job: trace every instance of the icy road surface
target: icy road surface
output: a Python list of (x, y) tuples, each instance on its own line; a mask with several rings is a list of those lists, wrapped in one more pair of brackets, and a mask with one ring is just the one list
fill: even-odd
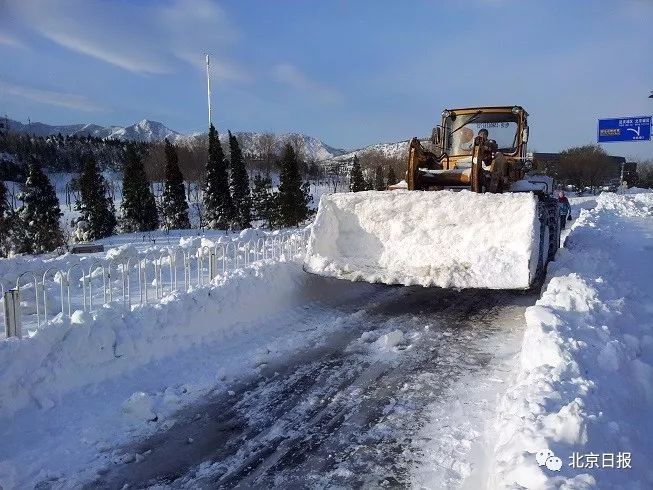
[[(159, 485), (176, 488), (254, 488), (393, 487), (422, 486), (430, 488), (448, 488), (483, 481), (484, 468), (474, 462), (481, 461), (489, 443), (482, 440), (482, 432), (519, 347), (525, 307), (534, 304), (537, 294), (470, 290), (461, 292), (413, 287), (370, 286), (370, 296), (338, 305), (341, 314), (308, 319), (316, 324), (324, 320), (340, 322), (326, 342), (272, 364), (261, 364), (258, 374), (177, 413), (172, 428), (118, 449), (120, 453), (137, 455), (129, 463), (109, 465), (97, 473), (101, 475), (87, 483), (87, 488), (145, 488)], [(316, 282), (327, 281), (332, 288), (334, 280), (314, 277)], [(342, 288), (360, 287), (343, 282)]]

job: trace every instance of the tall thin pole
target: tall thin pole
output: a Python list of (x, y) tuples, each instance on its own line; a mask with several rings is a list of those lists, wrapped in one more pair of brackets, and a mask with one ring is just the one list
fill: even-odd
[(206, 54), (206, 65), (207, 87), (207, 92), (208, 112), (208, 116), (209, 128), (212, 122), (211, 115), (211, 99), (210, 76), (210, 65), (209, 54)]

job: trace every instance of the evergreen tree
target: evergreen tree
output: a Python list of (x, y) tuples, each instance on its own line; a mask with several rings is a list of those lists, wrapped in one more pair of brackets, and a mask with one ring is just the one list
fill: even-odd
[(277, 208), (280, 226), (296, 226), (309, 217), (310, 213), (308, 205), (312, 200), (312, 196), (310, 195), (308, 182), (302, 183), (297, 157), (291, 144), (285, 144), (281, 164), (280, 183), (277, 200)]
[(366, 190), (366, 184), (359, 161), (357, 156), (354, 156), (354, 158), (350, 174), (350, 179), (349, 190), (352, 192), (357, 192)]
[(74, 238), (79, 241), (94, 240), (113, 235), (116, 225), (115, 208), (112, 200), (107, 191), (107, 184), (102, 174), (99, 170), (95, 156), (90, 152), (85, 155), (84, 166), (79, 181), (80, 198), (76, 204), (76, 210), (80, 212), (81, 216), (77, 223), (78, 225)]
[(123, 168), (123, 198), (121, 206), (121, 212), (120, 227), (122, 232), (148, 231), (155, 230), (158, 226), (158, 213), (155, 200), (150, 188), (143, 164), (134, 144), (127, 144)]
[(29, 164), (27, 178), (19, 198), (23, 203), (17, 214), (17, 221), (14, 225), (14, 235), (17, 240), (17, 252), (32, 254), (50, 252), (65, 244), (59, 220), (62, 215), (56, 193), (52, 185), (36, 160), (32, 159)]
[(162, 199), (162, 211), (163, 219), (166, 229), (186, 229), (190, 228), (190, 223), (188, 213), (188, 204), (186, 200), (185, 190), (183, 176), (179, 168), (176, 148), (165, 138), (165, 154), (166, 160), (164, 189)]
[(392, 166), (390, 166), (389, 169), (387, 179), (387, 186), (390, 186), (398, 183), (398, 180)]
[(368, 176), (365, 180), (365, 190), (373, 190), (375, 189), (374, 185), (374, 181), (373, 176), (368, 174)]
[(235, 211), (235, 223), (240, 229), (251, 228), (251, 197), (248, 176), (243, 155), (236, 137), (229, 132), (229, 138), (231, 165), (231, 174), (230, 172), (231, 188)]
[(378, 191), (381, 191), (386, 190), (386, 186), (383, 174), (383, 170), (381, 166), (380, 165), (376, 167), (375, 174), (374, 189)]
[(10, 236), (12, 231), (11, 220), (11, 210), (9, 208), (9, 203), (7, 199), (7, 192), (3, 181), (0, 181), (0, 257), (7, 257), (11, 251), (10, 240)]
[(254, 178), (253, 182), (252, 199), (252, 203), (253, 219), (258, 220), (264, 220), (268, 228), (274, 228), (278, 221), (278, 216), (276, 203), (277, 203), (278, 194), (272, 191), (272, 180), (268, 177), (263, 177), (258, 173)]
[(234, 215), (233, 204), (229, 187), (227, 169), (227, 164), (219, 138), (215, 127), (211, 124), (209, 131), (209, 141), (208, 158), (205, 170), (205, 184), (203, 200), (205, 213), (205, 218), (208, 228), (217, 229), (226, 229), (230, 227), (233, 221)]

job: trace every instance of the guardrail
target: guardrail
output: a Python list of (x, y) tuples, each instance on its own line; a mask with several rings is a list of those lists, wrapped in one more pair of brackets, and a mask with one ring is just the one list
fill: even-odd
[(310, 231), (307, 229), (297, 232), (269, 236), (248, 241), (237, 241), (201, 247), (194, 251), (177, 248), (128, 257), (121, 260), (93, 260), (90, 264), (74, 263), (64, 270), (56, 267), (49, 267), (43, 271), (26, 271), (18, 274), (15, 282), (7, 287), (0, 283), (6, 337), (21, 337), (23, 326), (39, 328), (59, 315), (71, 318), (76, 311), (92, 312), (107, 303), (120, 302), (129, 310), (134, 306), (157, 301), (179, 290), (187, 291), (208, 284), (217, 277), (231, 270), (243, 267), (257, 261), (286, 259), (293, 258), (304, 252)]

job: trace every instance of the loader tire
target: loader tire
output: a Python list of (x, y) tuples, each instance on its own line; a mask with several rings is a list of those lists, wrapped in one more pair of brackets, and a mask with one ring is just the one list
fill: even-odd
[[(538, 263), (533, 280), (529, 289), (536, 290), (542, 286), (546, 277), (547, 268), (550, 261), (554, 259), (560, 244), (559, 202), (554, 198), (540, 196), (538, 200), (538, 215), (540, 223), (540, 235)], [(546, 248), (546, 253), (543, 252)]]
[(546, 268), (548, 261), (548, 252), (545, 257), (544, 248), (548, 238), (548, 214), (546, 206), (542, 200), (538, 200), (538, 214), (540, 226), (539, 241), (538, 248), (539, 252), (537, 265), (535, 273), (530, 285), (530, 290), (536, 290), (540, 288), (544, 281), (546, 273)]
[(560, 235), (561, 231), (560, 227), (559, 210), (559, 203), (556, 198), (548, 197), (544, 197), (543, 200), (545, 204), (548, 217), (549, 239), (548, 255), (547, 262), (554, 260), (555, 255), (560, 247)]

